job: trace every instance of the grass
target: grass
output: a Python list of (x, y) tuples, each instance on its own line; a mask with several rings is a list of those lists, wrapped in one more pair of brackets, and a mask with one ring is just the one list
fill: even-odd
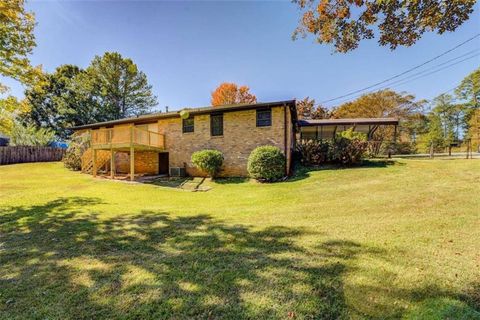
[(305, 171), (289, 181), (275, 184), (261, 184), (243, 179), (222, 180), (207, 183), (212, 189), (207, 192), (189, 192), (173, 188), (108, 181), (69, 171), (59, 163), (0, 166), (0, 319), (82, 319), (105, 318), (134, 319), (353, 319), (376, 318), (433, 319), (480, 319), (480, 160), (401, 160), (397, 162), (375, 162), (360, 168)]

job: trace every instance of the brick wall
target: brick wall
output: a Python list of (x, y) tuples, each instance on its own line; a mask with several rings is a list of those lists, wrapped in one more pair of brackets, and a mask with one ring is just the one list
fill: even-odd
[[(158, 160), (158, 152), (142, 151), (135, 151), (135, 173), (152, 174), (158, 174), (159, 165)], [(129, 173), (130, 169), (130, 158), (128, 152), (116, 152), (115, 158), (116, 166), (116, 173)]]
[[(166, 148), (169, 154), (170, 167), (183, 167), (185, 162), (187, 171), (190, 175), (198, 175), (202, 174), (192, 164), (190, 160), (193, 152), (205, 149), (215, 149), (221, 151), (225, 158), (223, 167), (220, 176), (246, 176), (248, 158), (252, 150), (258, 146), (265, 145), (274, 145), (284, 152), (285, 148), (285, 134), (284, 129), (286, 115), (288, 128), (287, 142), (292, 144), (291, 134), (290, 113), (287, 107), (285, 116), (284, 107), (272, 107), (272, 127), (256, 127), (256, 110), (251, 110), (224, 112), (224, 135), (220, 137), (211, 137), (210, 132), (210, 115), (195, 115), (194, 120), (194, 133), (182, 133), (182, 120), (178, 118), (162, 119), (158, 121), (159, 132), (165, 135)], [(290, 164), (290, 152), (287, 151), (288, 165)]]

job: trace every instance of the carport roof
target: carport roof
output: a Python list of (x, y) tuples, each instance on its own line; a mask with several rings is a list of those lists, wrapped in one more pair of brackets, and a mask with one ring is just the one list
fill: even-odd
[(339, 125), (398, 125), (399, 121), (397, 118), (344, 118), (342, 119), (330, 119), (308, 120), (298, 120), (298, 125), (301, 127), (316, 126)]

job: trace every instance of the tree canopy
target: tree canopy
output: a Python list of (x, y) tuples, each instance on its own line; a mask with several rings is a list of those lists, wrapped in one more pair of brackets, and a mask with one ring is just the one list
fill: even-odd
[(476, 0), (416, 0), (394, 1), (364, 0), (292, 0), (303, 13), (298, 26), (293, 35), (294, 40), (299, 36), (315, 35), (317, 43), (326, 44), (332, 44), (337, 52), (346, 52), (356, 49), (361, 41), (365, 39), (371, 39), (375, 37), (375, 29), (379, 34), (379, 45), (388, 46), (393, 50), (400, 46), (410, 46), (416, 43), (426, 31), (435, 31), (439, 34), (453, 31), (468, 19), (473, 10)]
[(249, 86), (239, 86), (234, 83), (223, 82), (211, 94), (211, 105), (214, 106), (234, 104), (243, 103), (256, 103), (257, 101), (256, 96), (250, 92)]
[(152, 108), (158, 104), (157, 99), (153, 94), (152, 87), (148, 82), (146, 75), (138, 69), (137, 65), (129, 58), (123, 58), (118, 52), (107, 52), (102, 56), (96, 56), (86, 70), (86, 74), (80, 76), (78, 80), (83, 82), (83, 86), (90, 90), (102, 107), (103, 111), (104, 120), (111, 120), (148, 113)]
[(399, 93), (389, 89), (386, 89), (375, 92), (366, 94), (353, 101), (345, 103), (341, 105), (333, 110), (333, 118), (345, 118), (366, 117), (370, 118), (389, 117), (395, 117), (401, 119), (405, 119), (421, 111), (425, 101), (421, 100), (417, 102), (414, 95), (403, 93)]
[(32, 51), (35, 46), (35, 38), (33, 32), (35, 24), (34, 14), (26, 11), (24, 6), (25, 0), (9, 0), (0, 2), (0, 74), (4, 76), (13, 78), (23, 83), (30, 83), (39, 73), (39, 69), (31, 67), (28, 56)]
[(26, 98), (31, 106), (31, 111), (26, 118), (37, 126), (52, 129), (60, 138), (66, 138), (69, 134), (69, 127), (87, 124), (95, 122), (113, 120), (147, 113), (157, 102), (144, 73), (138, 70), (137, 66), (129, 59), (123, 58), (119, 53), (107, 53), (102, 56), (96, 56), (88, 67), (84, 70), (74, 65), (63, 65), (59, 67), (52, 74), (45, 74), (42, 82), (28, 88), (25, 92)]
[(465, 116), (468, 129), (467, 135), (472, 141), (472, 145), (478, 150), (480, 150), (480, 68), (478, 68), (464, 78), (455, 91), (456, 96), (462, 101), (465, 102), (466, 110), (466, 116)]
[(297, 114), (299, 119), (325, 119), (331, 116), (330, 112), (325, 108), (319, 105), (316, 105), (315, 100), (308, 97), (304, 98), (304, 99), (297, 101), (296, 106), (297, 104)]
[(51, 129), (60, 137), (65, 138), (69, 133), (68, 128), (72, 126), (80, 125), (98, 121), (98, 117), (100, 106), (95, 100), (91, 99), (91, 95), (78, 91), (78, 87), (75, 82), (78, 81), (78, 76), (86, 72), (75, 65), (62, 65), (56, 69), (53, 73), (44, 75), (42, 83), (29, 87), (25, 92), (26, 99), (31, 106), (31, 110), (24, 118), (38, 127), (42, 127)]

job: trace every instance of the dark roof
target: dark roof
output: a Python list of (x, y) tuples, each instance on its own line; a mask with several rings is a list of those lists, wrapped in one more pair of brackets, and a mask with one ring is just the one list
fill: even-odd
[[(169, 112), (162, 112), (143, 115), (135, 117), (125, 118), (117, 120), (101, 122), (85, 125), (70, 128), (73, 130), (90, 129), (106, 126), (129, 123), (143, 124), (144, 123), (150, 123), (160, 119), (167, 118), (180, 117), (180, 112), (184, 110), (188, 111), (190, 115), (197, 115), (221, 112), (228, 112), (244, 110), (255, 109), (279, 106), (288, 105), (292, 111), (295, 110), (295, 100), (287, 100), (283, 101), (270, 102), (250, 104), (240, 104), (202, 107), (198, 108), (185, 108), (181, 110)], [(296, 119), (296, 112), (294, 112), (294, 122)]]
[(399, 121), (397, 118), (344, 118), (342, 119), (331, 119), (309, 120), (300, 120), (297, 122), (299, 126), (315, 126), (338, 125), (398, 125)]

